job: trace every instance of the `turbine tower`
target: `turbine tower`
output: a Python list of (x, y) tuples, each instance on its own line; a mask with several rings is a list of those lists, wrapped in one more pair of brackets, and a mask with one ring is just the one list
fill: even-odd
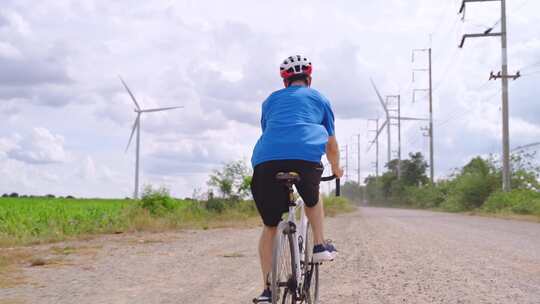
[(140, 135), (141, 115), (142, 113), (155, 112), (170, 110), (174, 109), (183, 108), (182, 106), (169, 107), (148, 109), (141, 109), (133, 94), (126, 84), (123, 79), (119, 76), (120, 80), (130, 96), (135, 106), (134, 112), (138, 114), (137, 115), (134, 123), (132, 129), (127, 146), (126, 147), (126, 153), (129, 148), (134, 134), (136, 131), (136, 150), (135, 173), (134, 196), (133, 194), (134, 199), (138, 199), (139, 185), (139, 169), (140, 147)]

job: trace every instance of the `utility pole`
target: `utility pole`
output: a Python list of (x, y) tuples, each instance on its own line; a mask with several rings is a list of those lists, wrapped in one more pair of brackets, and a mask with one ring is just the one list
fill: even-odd
[(434, 183), (434, 141), (433, 118), (433, 96), (432, 73), (432, 50), (430, 46), (429, 51), (429, 123), (430, 155), (430, 162), (431, 164), (430, 169), (430, 173), (431, 183)]
[(401, 178), (401, 119), (400, 100), (400, 95), (397, 95), (398, 103), (398, 163), (398, 177)]
[(370, 119), (369, 118), (368, 123), (371, 121), (375, 122), (376, 126), (375, 130), (368, 130), (369, 132), (373, 132), (376, 134), (374, 138), (370, 143), (370, 145), (367, 150), (368, 151), (370, 150), (373, 145), (374, 144), (375, 144), (376, 150), (376, 158), (375, 165), (376, 173), (376, 177), (379, 177), (379, 135), (382, 130), (383, 129), (379, 129), (379, 118), (376, 119)]
[(463, 48), (466, 38), (490, 37), (495, 36), (501, 37), (501, 71), (495, 75), (492, 71), (489, 79), (492, 80), (501, 79), (502, 87), (502, 142), (503, 182), (503, 191), (507, 192), (511, 190), (510, 150), (509, 129), (509, 110), (508, 101), (509, 97), (508, 88), (508, 79), (511, 78), (515, 80), (521, 76), (519, 71), (514, 75), (508, 75), (507, 38), (506, 0), (462, 0), (462, 4), (459, 13), (465, 17), (466, 4), (471, 2), (501, 1), (501, 31), (498, 33), (492, 33), (493, 27), (489, 28), (482, 33), (472, 34), (467, 34), (463, 35), (459, 48)]
[(346, 144), (345, 149), (346, 147), (345, 155), (346, 153), (346, 157), (345, 164), (346, 162), (345, 169), (345, 180), (348, 181), (348, 176), (349, 176), (348, 174), (349, 166), (348, 162), (349, 158), (348, 153), (349, 149), (348, 148), (348, 144)]
[(426, 90), (413, 90), (413, 103), (415, 99), (415, 93), (418, 91), (428, 91), (429, 97), (429, 126), (428, 130), (429, 142), (430, 176), (431, 183), (434, 183), (434, 147), (433, 140), (434, 142), (433, 125), (433, 98), (432, 75), (432, 48), (426, 49), (417, 49), (413, 50), (412, 55), (412, 62), (416, 61), (415, 60), (415, 52), (428, 52), (428, 69), (413, 69), (413, 83), (415, 79), (414, 74), (415, 71), (427, 71), (429, 75), (429, 88)]
[(361, 140), (360, 134), (357, 134), (357, 154), (358, 152), (357, 159), (357, 166), (358, 182), (358, 186), (362, 185), (361, 184), (361, 156), (360, 151), (361, 147), (360, 138)]

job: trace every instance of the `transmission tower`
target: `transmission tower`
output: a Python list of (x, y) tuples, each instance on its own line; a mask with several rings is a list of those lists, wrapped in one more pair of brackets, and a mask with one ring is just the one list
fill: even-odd
[(429, 96), (429, 125), (428, 129), (429, 145), (430, 177), (431, 182), (434, 183), (434, 150), (433, 115), (433, 104), (432, 69), (432, 48), (426, 49), (414, 49), (412, 52), (412, 62), (415, 63), (415, 52), (428, 52), (428, 68), (417, 68), (413, 69), (412, 76), (412, 81), (415, 82), (415, 72), (428, 72), (429, 76), (429, 85), (428, 89), (413, 89), (413, 103), (416, 98), (416, 92), (421, 91), (428, 92)]

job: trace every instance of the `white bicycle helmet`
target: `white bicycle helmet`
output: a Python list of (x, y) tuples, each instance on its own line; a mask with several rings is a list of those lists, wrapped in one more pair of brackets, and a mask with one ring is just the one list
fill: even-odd
[(282, 78), (286, 80), (294, 76), (300, 75), (304, 75), (309, 76), (312, 74), (312, 65), (309, 59), (300, 55), (297, 55), (289, 57), (284, 60), (280, 67), (280, 73)]

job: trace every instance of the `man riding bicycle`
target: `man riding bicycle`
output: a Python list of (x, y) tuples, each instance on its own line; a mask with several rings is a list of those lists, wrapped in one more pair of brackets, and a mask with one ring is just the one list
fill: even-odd
[(251, 190), (264, 226), (259, 243), (259, 251), (263, 280), (263, 292), (256, 300), (260, 303), (270, 303), (272, 299), (269, 280), (272, 262), (272, 247), (278, 224), (283, 214), (288, 211), (288, 193), (286, 188), (276, 180), (276, 173), (281, 172), (297, 172), (300, 176), (300, 181), (296, 187), (306, 206), (305, 211), (311, 225), (314, 239), (313, 262), (317, 263), (334, 260), (337, 252), (333, 245), (325, 243), (323, 229), (324, 212), (322, 199), (319, 194), (319, 183), (324, 169), (321, 163), (321, 157), (325, 152), (333, 173), (339, 178), (344, 174), (339, 164), (339, 149), (334, 130), (334, 117), (330, 103), (322, 94), (311, 88), (312, 63), (306, 58), (299, 55), (289, 57), (280, 65), (280, 72), (285, 88), (272, 93), (263, 103), (261, 120), (262, 134), (254, 149), (251, 162), (254, 169), (251, 186)]

